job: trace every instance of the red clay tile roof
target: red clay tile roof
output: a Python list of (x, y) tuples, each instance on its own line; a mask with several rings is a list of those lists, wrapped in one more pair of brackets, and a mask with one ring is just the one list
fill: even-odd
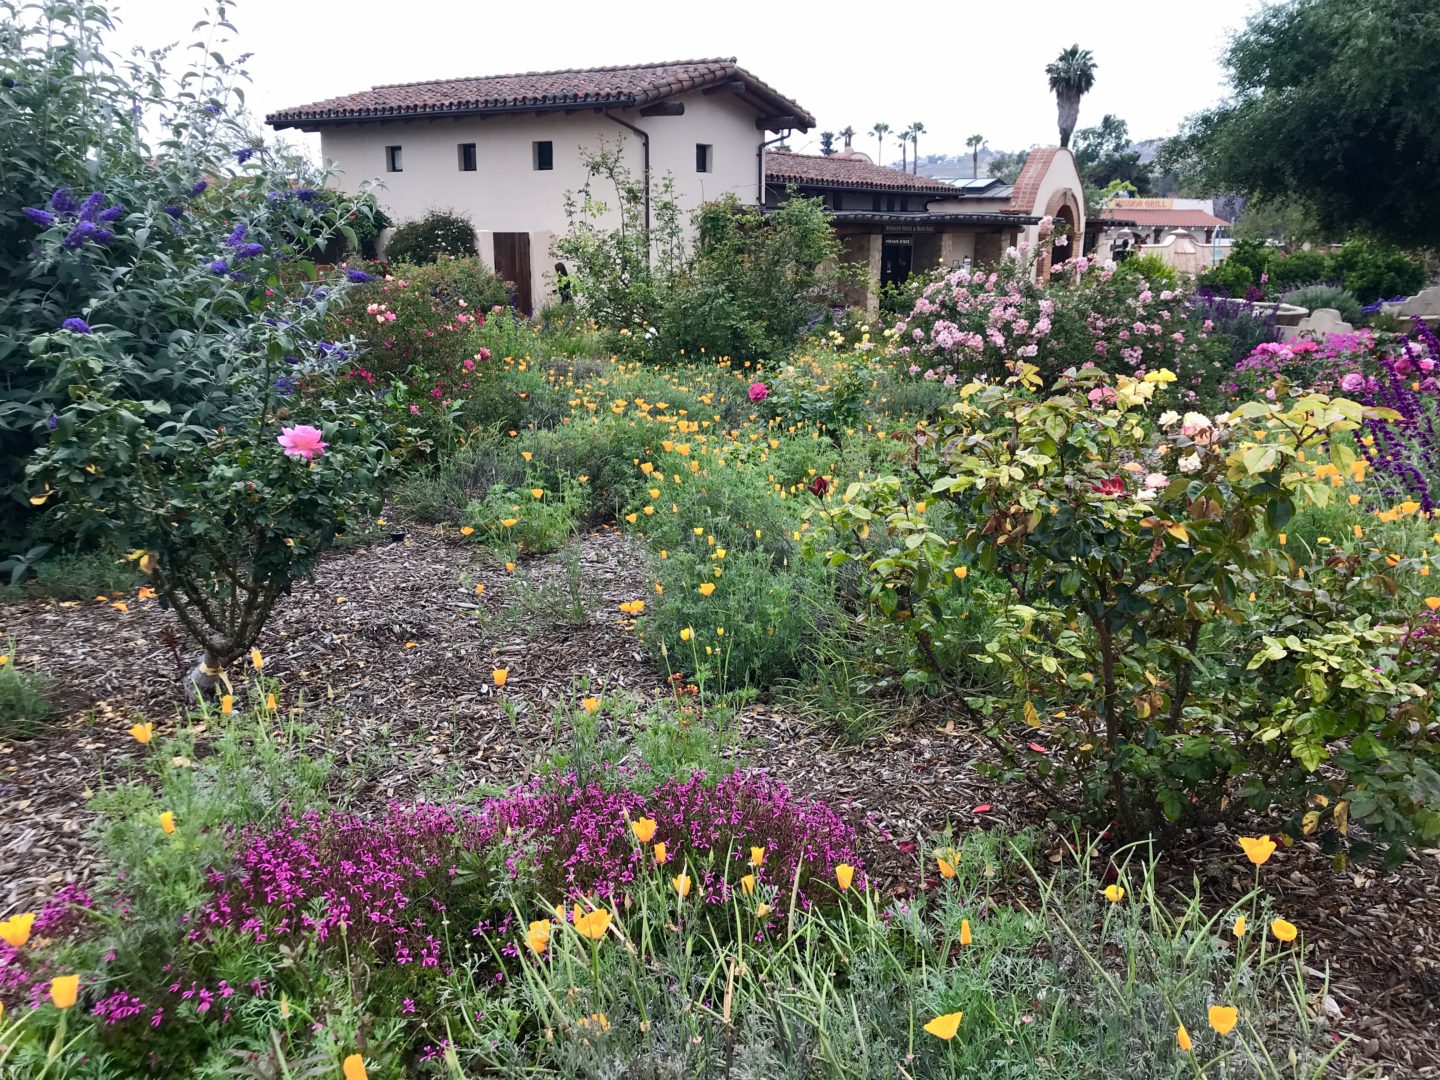
[(737, 94), (766, 116), (795, 116), (799, 130), (807, 130), (816, 123), (811, 115), (741, 67), (731, 58), (709, 59), (587, 69), (577, 69), (375, 86), (366, 91), (276, 111), (265, 118), (275, 128), (323, 126), (330, 124), (415, 116), (482, 114), (549, 111), (578, 107), (638, 108), (681, 93), (733, 81), (745, 84)]
[(909, 174), (890, 168), (877, 165), (857, 157), (806, 155), (786, 152), (768, 151), (765, 158), (766, 181), (792, 182), (801, 187), (824, 187), (863, 190), (879, 190), (956, 197), (960, 194), (952, 185), (926, 176)]
[(1127, 220), (1145, 229), (1162, 228), (1208, 228), (1229, 227), (1231, 223), (1205, 211), (1196, 209), (1130, 209), (1122, 206), (1107, 208), (1102, 211), (1102, 218)]

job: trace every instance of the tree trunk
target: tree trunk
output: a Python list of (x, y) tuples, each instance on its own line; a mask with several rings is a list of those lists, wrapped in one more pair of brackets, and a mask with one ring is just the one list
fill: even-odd
[(197, 703), (205, 698), (215, 696), (217, 688), (221, 686), (222, 660), (207, 646), (193, 668), (188, 672), (183, 681), (186, 692), (187, 699)]
[(1075, 128), (1078, 118), (1079, 96), (1057, 95), (1059, 133), (1061, 148), (1068, 148), (1071, 136)]

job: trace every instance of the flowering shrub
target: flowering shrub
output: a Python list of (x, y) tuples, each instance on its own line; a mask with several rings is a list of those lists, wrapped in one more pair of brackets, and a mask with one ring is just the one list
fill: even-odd
[(1309, 557), (1286, 549), (1284, 531), (1299, 502), (1327, 503), (1334, 485), (1364, 464), (1340, 437), (1388, 414), (1353, 402), (1312, 393), (1280, 403), (1251, 402), (1221, 416), (1170, 412), (1143, 423), (1160, 370), (1142, 382), (1083, 370), (1044, 398), (1027, 391), (1038, 376), (1026, 367), (1002, 385), (969, 384), (945, 423), (916, 433), (911, 475), (855, 484), (818, 516), (830, 526), (810, 547), (836, 565), (858, 561), (871, 616), (892, 622), (915, 680), (955, 689), (1015, 775), (1075, 813), (1133, 834), (1214, 817), (1231, 807), (1282, 807), (1297, 824), (1317, 796), (1326, 820), (1343, 804), (1330, 837), (1363, 820), (1369, 838), (1395, 854), (1439, 836), (1440, 763), (1428, 734), (1437, 719), (1436, 670), (1414, 665), (1417, 641), (1406, 632), (1421, 608), (1407, 577), (1421, 562), (1375, 551)]
[(1296, 390), (1339, 393), (1387, 411), (1387, 416), (1367, 418), (1359, 446), (1366, 464), (1380, 483), (1378, 495), (1387, 500), (1413, 500), (1426, 515), (1440, 509), (1440, 339), (1419, 319), (1411, 335), (1401, 336), (1362, 331), (1352, 334), (1330, 334), (1319, 340), (1301, 339), (1261, 345), (1236, 366), (1236, 378), (1230, 389), (1243, 395), (1264, 395), (1272, 400)]
[[(736, 772), (715, 781), (701, 773), (646, 789), (577, 783), (573, 775), (554, 780), (540, 779), (484, 804), (479, 813), (483, 836), (507, 837), (505, 862), (511, 874), (545, 897), (599, 897), (617, 903), (634, 889), (636, 880), (657, 863), (694, 876), (694, 900), (708, 904), (726, 904), (745, 874), (753, 874), (761, 886), (778, 890), (777, 911), (783, 915), (793, 893), (803, 907), (818, 899), (815, 882), (832, 883), (837, 865), (860, 865), (853, 830), (827, 805), (795, 795), (784, 784), (760, 774)], [(763, 863), (751, 865), (753, 849), (763, 848)], [(644, 819), (654, 826), (639, 828), (640, 844), (634, 826)]]
[(1027, 250), (1014, 249), (993, 269), (941, 270), (924, 286), (910, 314), (894, 326), (900, 356), (908, 359), (911, 373), (944, 380), (951, 385), (978, 375), (1002, 376), (1007, 364), (1019, 359), (1035, 367), (1047, 382), (1083, 358), (1107, 370), (1133, 375), (1165, 367), (1179, 373), (1184, 387), (1193, 376), (1187, 362), (1197, 355), (1206, 330), (1195, 331), (1187, 318), (1187, 296), (1175, 289), (1152, 290), (1142, 278), (1120, 273), (1081, 256), (1055, 267), (1048, 283), (1034, 281), (1034, 257)]
[[(242, 100), (217, 52), (206, 56), (205, 93), (166, 98), (163, 79), (118, 80), (79, 60), (68, 42), (72, 25), (94, 34), (107, 20), (94, 5), (56, 2), (49, 13), (55, 24), (23, 28), (4, 116), (48, 137), (22, 139), (29, 164), (0, 202), (0, 233), (10, 285), (0, 299), (0, 346), (11, 396), (0, 413), (8, 461), (25, 459), (27, 505), (45, 511), (44, 532), (86, 536), (136, 563), (204, 652), (189, 680), (196, 689), (210, 689), (224, 665), (252, 645), (276, 601), (367, 505), (383, 472), (384, 444), (362, 401), (348, 409), (335, 370), (346, 349), (319, 336), (331, 304), (368, 275), (355, 269), (322, 284), (304, 254), (334, 238), (355, 239), (349, 219), (374, 209), (368, 200), (316, 199), (316, 187), (296, 186), (286, 163), (260, 146), (233, 115)], [(145, 144), (142, 115), (169, 136), (159, 150)], [(42, 117), (65, 114), (74, 127), (63, 130)]]

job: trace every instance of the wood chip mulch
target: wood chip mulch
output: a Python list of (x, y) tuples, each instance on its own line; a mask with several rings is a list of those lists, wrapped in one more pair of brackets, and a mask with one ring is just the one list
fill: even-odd
[[(266, 674), (280, 680), (283, 708), (304, 707), (319, 723), (325, 748), (337, 755), (336, 796), (364, 803), (448, 790), (458, 797), (524, 780), (574, 736), (550, 721), (553, 707), (592, 692), (655, 700), (668, 694), (665, 676), (647, 660), (618, 604), (649, 595), (642, 555), (624, 535), (607, 528), (584, 534), (567, 554), (527, 560), (512, 573), (482, 561), (482, 551), (451, 532), (412, 529), (402, 541), (382, 541), (333, 555), (277, 608), (261, 642)], [(96, 789), (135, 773), (140, 749), (124, 732), (139, 719), (154, 721), (158, 736), (173, 730), (182, 702), (178, 681), (193, 659), (171, 615), (131, 595), (119, 611), (111, 599), (69, 604), (38, 600), (0, 608), (0, 636), (18, 640), (17, 663), (45, 674), (60, 715), (37, 739), (0, 744), (0, 914), (27, 909), (69, 880), (86, 885), (102, 870), (88, 831), (96, 820), (88, 805)], [(1376, 1076), (1440, 1078), (1440, 851), (1428, 850), (1393, 872), (1367, 865), (1337, 873), (1324, 855), (1303, 843), (1274, 857), (1262, 878), (1290, 918), (1304, 927), (1314, 990), (1329, 972), (1328, 1024), (1350, 1040), (1343, 1067)], [(988, 752), (983, 741), (941, 717), (924, 718), (858, 747), (842, 744), (833, 730), (759, 703), (734, 720), (743, 757), (800, 791), (826, 800), (857, 826), (871, 875), (899, 894), (932, 886), (916, 871), (925, 838), (944, 828), (1019, 828), (1042, 820), (1027, 791), (997, 787), (975, 771)], [(1187, 890), (1193, 873), (1216, 904), (1238, 900), (1253, 882), (1231, 836), (1214, 833), (1166, 855), (1170, 881)], [(576, 566), (584, 621), (562, 610)], [(491, 684), (494, 667), (510, 671), (503, 693)]]

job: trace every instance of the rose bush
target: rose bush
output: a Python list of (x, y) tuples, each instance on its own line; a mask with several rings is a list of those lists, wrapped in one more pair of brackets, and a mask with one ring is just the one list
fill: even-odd
[[(351, 350), (321, 337), (331, 305), (370, 275), (352, 268), (323, 283), (306, 255), (335, 241), (356, 242), (352, 221), (374, 210), (368, 199), (321, 198), (285, 157), (266, 150), (236, 118), (242, 98), (217, 51), (207, 56), (208, 73), (182, 75), (179, 95), (135, 69), (118, 76), (82, 59), (70, 42), (83, 38), (103, 55), (104, 9), (56, 0), (33, 27), (16, 27), (15, 78), (5, 79), (3, 121), (32, 133), (15, 143), (25, 158), (0, 196), (0, 361), (7, 375), (0, 430), (25, 478), (12, 477), (43, 536), (76, 535), (134, 560), (204, 651), (190, 681), (198, 690), (212, 687), (225, 664), (251, 647), (278, 598), (368, 506), (383, 470), (385, 437), (373, 418), (368, 394), (352, 395), (336, 371)], [(156, 146), (147, 143), (140, 115), (166, 135)]]
[(1144, 381), (1082, 369), (1041, 394), (1036, 371), (1027, 365), (1002, 383), (968, 383), (947, 418), (914, 434), (908, 474), (854, 484), (821, 512), (810, 550), (835, 565), (859, 564), (867, 619), (891, 623), (913, 682), (952, 694), (994, 745), (1005, 768), (1065, 811), (1134, 836), (1216, 818), (1237, 808), (1283, 808), (1300, 832), (1325, 827), (1337, 846), (1355, 820), (1367, 826), (1361, 853), (1377, 842), (1393, 855), (1440, 836), (1440, 757), (1434, 748), (1437, 672), (1415, 659), (1425, 640), (1411, 631), (1426, 612), (1405, 582), (1423, 559), (1364, 549), (1314, 558), (1286, 549), (1284, 530), (1299, 503), (1325, 504), (1339, 479), (1363, 464), (1342, 436), (1394, 414), (1323, 394), (1243, 405), (1227, 415), (1147, 415), (1156, 387), (1173, 376), (1154, 370)]

